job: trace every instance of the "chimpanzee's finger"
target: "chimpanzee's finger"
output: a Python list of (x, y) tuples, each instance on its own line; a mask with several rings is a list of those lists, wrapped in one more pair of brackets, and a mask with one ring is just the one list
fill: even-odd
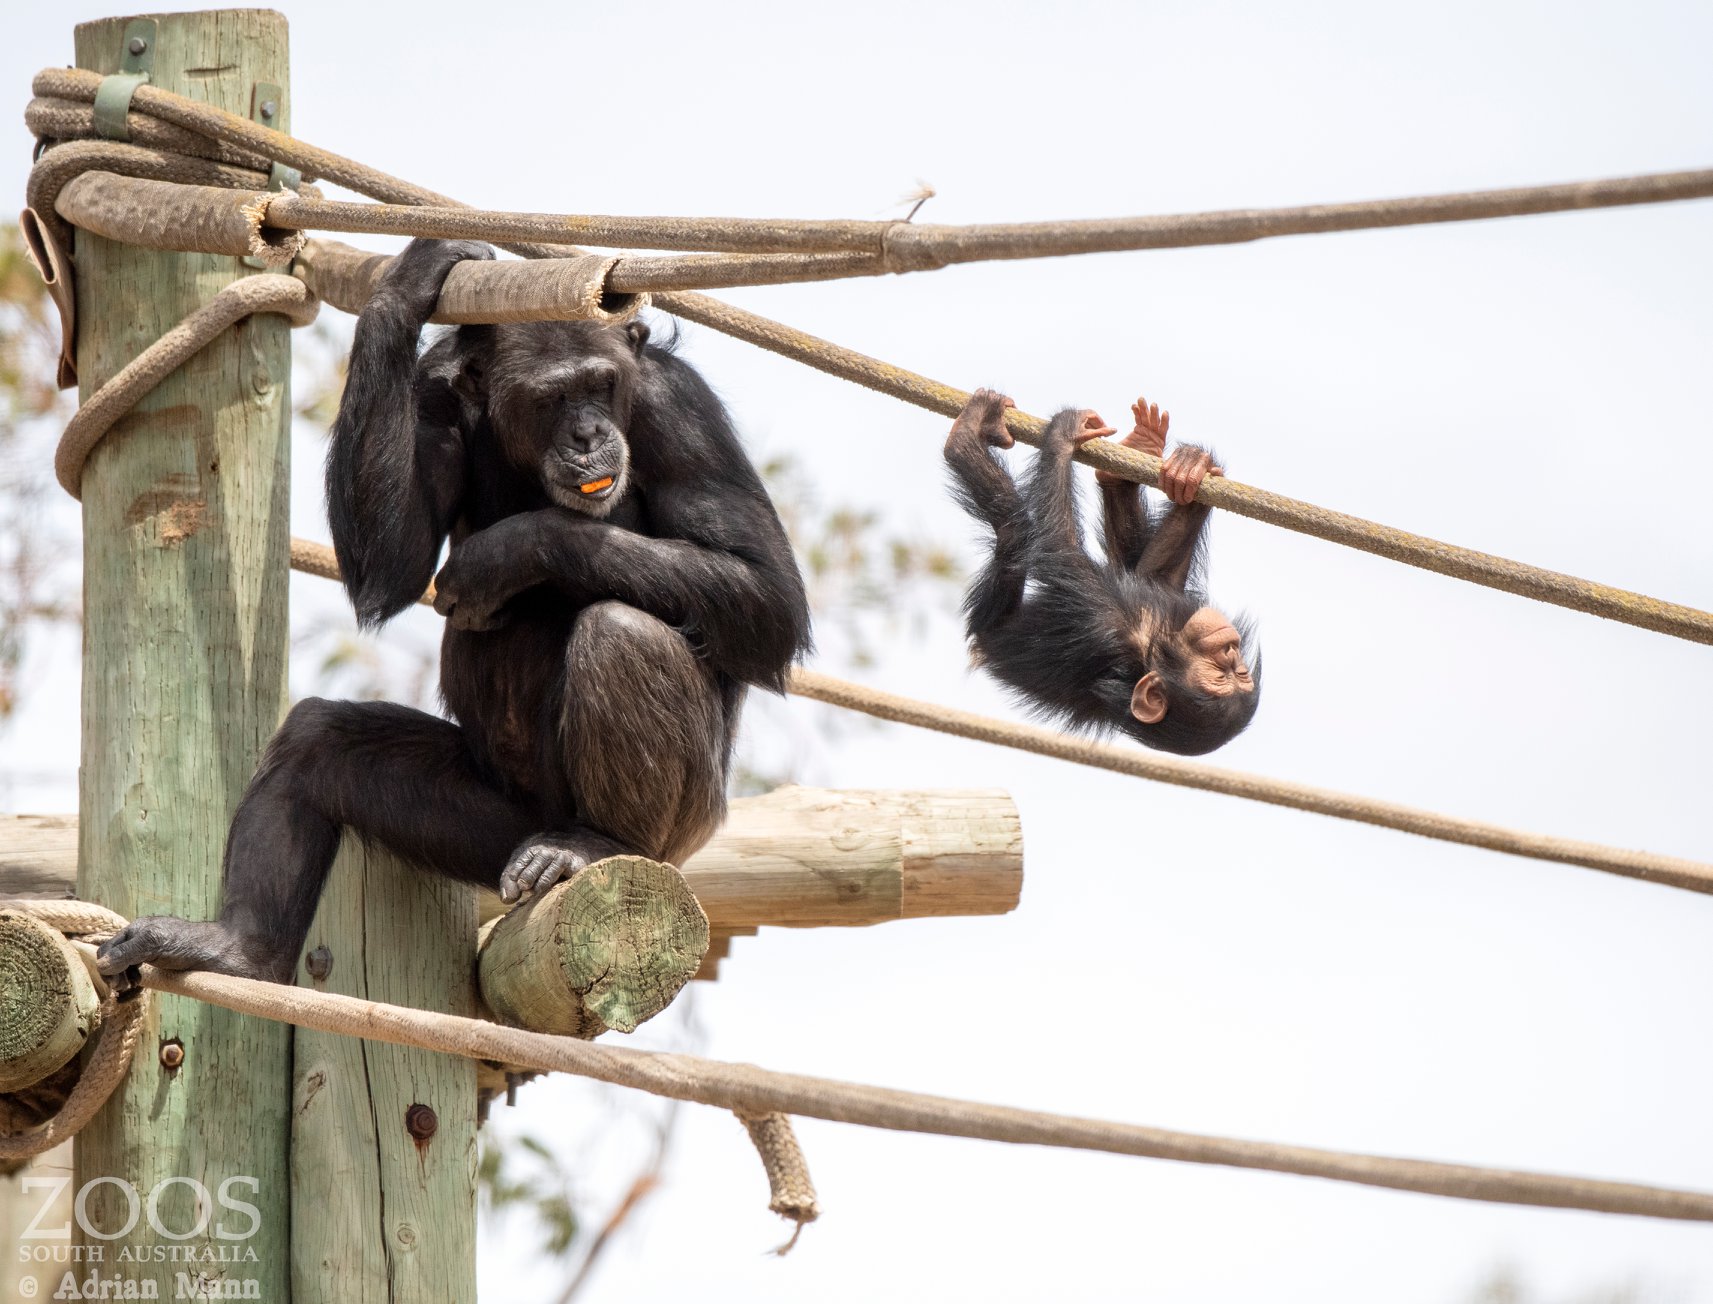
[(1169, 431), (1170, 414), (1168, 410), (1167, 412), (1161, 412), (1159, 416), (1159, 434), (1163, 440)]

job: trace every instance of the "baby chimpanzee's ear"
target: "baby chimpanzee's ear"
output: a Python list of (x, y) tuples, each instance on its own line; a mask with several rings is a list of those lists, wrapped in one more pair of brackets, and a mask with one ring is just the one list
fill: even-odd
[(1156, 724), (1167, 716), (1168, 704), (1163, 682), (1158, 672), (1150, 670), (1137, 681), (1134, 687), (1131, 702), (1131, 713), (1142, 724)]
[(640, 320), (632, 319), (624, 328), (625, 333), (630, 341), (634, 352), (639, 356), (650, 335), (650, 328)]

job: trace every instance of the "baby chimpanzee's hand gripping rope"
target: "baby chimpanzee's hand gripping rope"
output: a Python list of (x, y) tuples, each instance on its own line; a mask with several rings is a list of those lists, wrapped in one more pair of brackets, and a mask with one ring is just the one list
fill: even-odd
[(119, 977), (140, 963), (289, 981), (345, 825), (429, 869), (518, 898), (617, 850), (678, 862), (705, 843), (722, 821), (732, 741), (747, 684), (782, 691), (788, 667), (810, 643), (805, 592), (781, 523), (720, 402), (694, 368), (649, 340), (643, 324), (541, 323), (459, 327), (417, 357), (418, 338), (451, 268), (461, 259), (493, 257), (484, 245), (417, 240), (395, 261), (360, 318), (327, 468), (330, 523), (345, 585), (362, 625), (379, 626), (423, 594), (447, 538), (453, 549), (437, 580), (436, 608), (447, 617), (441, 660), (441, 694), (455, 722), (390, 703), (303, 701), (275, 734), (233, 820), (225, 853), (223, 907), (216, 922), (139, 918), (100, 949), (100, 970)]
[[(1151, 514), (1136, 484), (1101, 474), (1106, 562), (1099, 565), (1085, 552), (1072, 482), (1073, 454), (1079, 444), (1116, 433), (1091, 411), (1064, 410), (1054, 417), (1021, 492), (995, 450), (1012, 446), (1003, 418), (1012, 401), (988, 389), (975, 393), (956, 420), (944, 450), (964, 509), (995, 531), (991, 555), (965, 597), (968, 634), (981, 664), (1036, 710), (1080, 729), (1119, 729), (1149, 746), (1188, 756), (1213, 751), (1247, 727), (1259, 699), (1260, 667), (1250, 632), (1207, 604), (1201, 590), (1202, 542), (1209, 509), (1193, 500), (1204, 475), (1222, 473), (1207, 450), (1181, 446), (1164, 463), (1161, 486), (1173, 504), (1162, 516)], [(1133, 409), (1137, 423), (1123, 443), (1159, 457), (1163, 453), (1169, 416), (1139, 400)]]

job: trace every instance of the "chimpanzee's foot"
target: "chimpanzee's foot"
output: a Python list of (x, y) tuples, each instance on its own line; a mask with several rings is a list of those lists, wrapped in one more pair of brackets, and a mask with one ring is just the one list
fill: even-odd
[(138, 984), (138, 965), (149, 964), (168, 970), (199, 970), (289, 984), (296, 957), (269, 956), (264, 946), (227, 930), (220, 922), (198, 922), (161, 916), (136, 919), (97, 949), (97, 967), (115, 992), (125, 992)]
[(503, 902), (514, 902), (527, 893), (540, 893), (595, 861), (628, 850), (618, 842), (586, 829), (578, 829), (563, 833), (545, 833), (529, 838), (515, 850), (501, 877), (500, 895)]
[(979, 389), (973, 393), (955, 421), (944, 449), (947, 460), (955, 460), (960, 452), (984, 444), (1000, 449), (1012, 447), (1013, 439), (1005, 425), (1004, 413), (1015, 406), (1010, 398), (988, 389)]

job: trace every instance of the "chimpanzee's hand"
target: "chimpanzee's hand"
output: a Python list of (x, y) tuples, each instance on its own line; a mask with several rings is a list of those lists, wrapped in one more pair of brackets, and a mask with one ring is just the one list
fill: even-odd
[(1005, 426), (1004, 412), (1015, 407), (1013, 400), (995, 391), (983, 388), (974, 392), (956, 419), (945, 446), (946, 457), (953, 458), (960, 447), (967, 448), (979, 443), (999, 448), (1010, 448), (1015, 441)]
[(1204, 478), (1208, 475), (1222, 476), (1224, 468), (1214, 464), (1211, 451), (1191, 445), (1181, 445), (1163, 462), (1159, 487), (1173, 503), (1184, 505), (1193, 502)]
[(432, 316), (446, 278), (456, 263), (468, 260), (493, 260), (494, 251), (480, 242), (415, 239), (394, 260), (382, 277), (370, 304), (392, 308), (419, 326)]
[(457, 629), (471, 631), (493, 630), (506, 623), (503, 605), (534, 582), (523, 572), (528, 546), (514, 523), (522, 518), (509, 517), (456, 543), (435, 581), (434, 608)]
[[(1140, 397), (1132, 407), (1134, 422), (1132, 431), (1121, 441), (1121, 445), (1155, 457), (1162, 457), (1169, 428), (1169, 412), (1162, 412), (1157, 404), (1151, 406), (1145, 398)], [(1122, 483), (1124, 478), (1111, 472), (1096, 469), (1096, 478), (1099, 483)]]
[(1106, 437), (1116, 432), (1092, 409), (1060, 411), (1049, 423), (1042, 441), (1042, 451), (1068, 457), (1074, 449), (1094, 439)]

